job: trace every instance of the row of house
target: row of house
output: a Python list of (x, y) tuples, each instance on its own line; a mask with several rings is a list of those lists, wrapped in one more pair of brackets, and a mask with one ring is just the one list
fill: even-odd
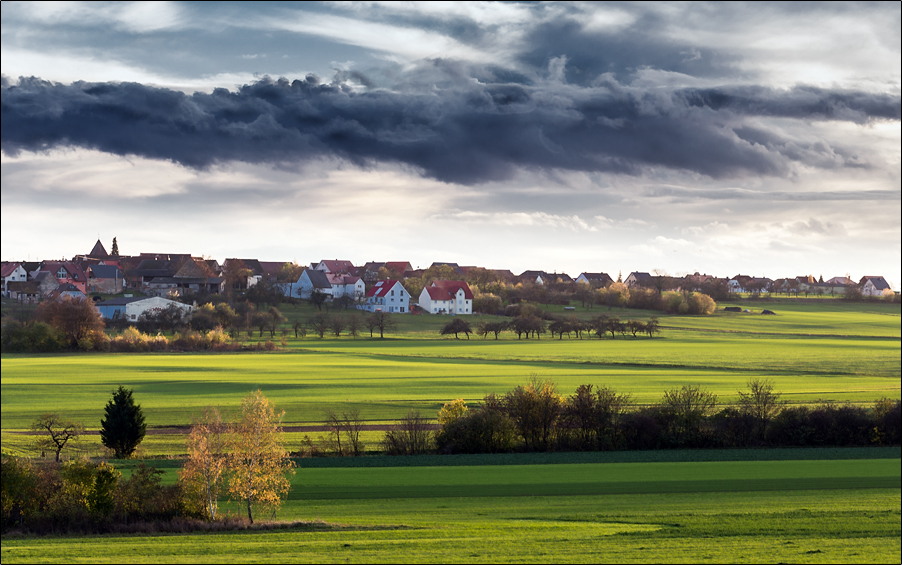
[[(286, 262), (267, 262), (254, 259), (228, 258), (221, 264), (213, 259), (186, 254), (144, 253), (134, 256), (109, 255), (99, 239), (90, 252), (70, 259), (29, 262), (3, 262), (2, 270), (4, 296), (22, 301), (33, 301), (52, 296), (99, 294), (122, 294), (134, 290), (152, 296), (162, 297), (196, 293), (220, 293), (230, 290), (247, 290), (264, 281), (288, 296), (309, 299), (313, 293), (322, 293), (327, 300), (347, 299), (371, 311), (384, 308), (392, 312), (410, 312), (410, 296), (402, 303), (401, 281), (413, 277), (423, 277), (426, 270), (416, 269), (407, 261), (369, 262), (359, 267), (347, 260), (320, 260), (305, 268)], [(712, 283), (724, 284), (730, 292), (745, 293), (768, 292), (790, 292), (838, 294), (856, 286), (864, 296), (878, 296), (891, 287), (882, 276), (865, 276), (857, 284), (846, 277), (838, 277), (825, 281), (806, 276), (774, 280), (740, 274), (728, 279), (697, 273), (679, 278), (654, 275), (644, 272), (632, 272), (622, 281), (630, 288), (660, 288), (664, 278), (671, 288), (695, 288)], [(583, 283), (598, 287), (608, 286), (615, 280), (604, 272), (584, 272), (574, 279), (565, 273), (529, 270), (517, 275), (507, 270), (490, 270), (448, 262), (435, 262), (429, 267), (443, 267), (450, 280), (430, 282), (417, 299), (423, 311), (434, 313), (468, 313), (472, 311), (472, 292), (464, 281), (477, 279), (476, 270), (490, 272), (493, 280), (544, 285), (559, 283)]]

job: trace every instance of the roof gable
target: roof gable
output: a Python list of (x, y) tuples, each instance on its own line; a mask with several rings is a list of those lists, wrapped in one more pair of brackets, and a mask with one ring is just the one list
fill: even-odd
[(99, 239), (98, 239), (95, 244), (88, 256), (94, 258), (105, 258), (109, 256), (103, 245)]
[(367, 292), (366, 297), (384, 297), (389, 295), (391, 290), (395, 290), (398, 285), (402, 285), (398, 289), (402, 296), (405, 290), (400, 281), (388, 279), (387, 280), (379, 281), (372, 286)]

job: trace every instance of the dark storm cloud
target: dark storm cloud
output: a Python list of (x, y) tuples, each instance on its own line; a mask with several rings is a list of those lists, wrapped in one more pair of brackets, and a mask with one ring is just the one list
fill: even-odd
[(8, 154), (70, 146), (171, 161), (200, 170), (218, 162), (287, 163), (332, 156), (363, 166), (389, 161), (415, 167), (425, 175), (447, 182), (470, 184), (510, 178), (517, 169), (603, 171), (637, 174), (649, 167), (665, 167), (719, 178), (752, 175), (789, 175), (794, 162), (818, 168), (863, 165), (857, 158), (824, 142), (801, 144), (745, 123), (751, 118), (766, 117), (863, 122), (900, 119), (900, 96), (799, 87), (784, 91), (764, 88), (640, 89), (624, 86), (608, 74), (589, 87), (539, 80), (532, 84), (491, 82), (495, 72), (437, 60), (425, 64), (399, 81), (403, 86), (392, 89), (361, 89), (373, 82), (359, 72), (338, 78), (345, 80), (324, 84), (314, 77), (294, 81), (265, 79), (233, 91), (190, 94), (132, 83), (78, 83), (62, 85), (31, 78), (12, 83), (4, 77), (2, 89), (2, 150)]

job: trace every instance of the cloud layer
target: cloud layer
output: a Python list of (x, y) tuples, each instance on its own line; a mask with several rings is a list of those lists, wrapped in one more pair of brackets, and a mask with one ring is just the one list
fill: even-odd
[(649, 167), (661, 167), (721, 178), (755, 175), (786, 176), (796, 164), (819, 168), (867, 167), (867, 159), (830, 140), (805, 141), (753, 124), (763, 118), (787, 118), (804, 122), (830, 120), (860, 124), (901, 118), (899, 95), (803, 87), (782, 90), (760, 87), (645, 89), (619, 83), (610, 75), (602, 75), (590, 86), (569, 85), (561, 80), (565, 60), (553, 59), (548, 80), (532, 82), (499, 81), (491, 70), (437, 60), (424, 63), (393, 89), (367, 87), (372, 83), (362, 73), (346, 73), (327, 85), (311, 74), (305, 80), (263, 79), (234, 91), (189, 94), (135, 83), (89, 83), (59, 84), (34, 78), (2, 82), (3, 151), (10, 155), (67, 146), (166, 160), (201, 169), (220, 162), (291, 163), (332, 156), (364, 167), (380, 161), (411, 165), (425, 175), (448, 183), (471, 184), (508, 179), (519, 169), (562, 170), (637, 174)]

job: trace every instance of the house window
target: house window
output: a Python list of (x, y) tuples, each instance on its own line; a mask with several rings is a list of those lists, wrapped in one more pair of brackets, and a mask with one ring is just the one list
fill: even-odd
[(404, 313), (405, 309), (403, 306), (401, 307), (400, 307), (399, 311), (400, 313)]

